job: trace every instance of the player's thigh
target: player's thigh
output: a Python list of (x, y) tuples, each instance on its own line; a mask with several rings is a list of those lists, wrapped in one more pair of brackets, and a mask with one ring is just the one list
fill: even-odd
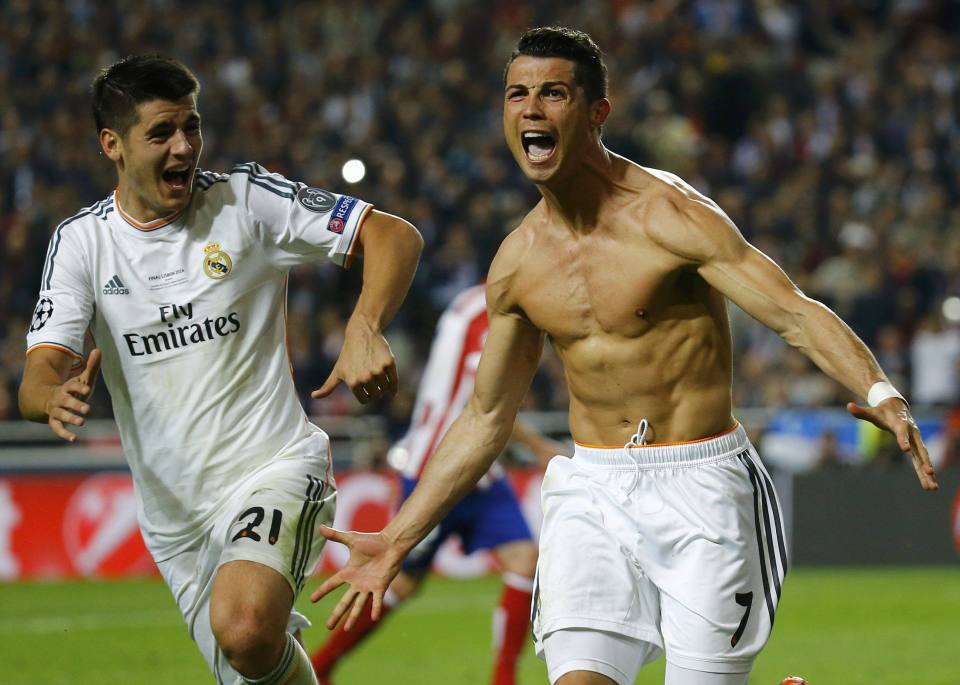
[(535, 643), (553, 631), (570, 628), (591, 629), (616, 633), (638, 639), (659, 643), (659, 598), (655, 588), (630, 551), (636, 537), (636, 523), (616, 497), (622, 494), (618, 481), (611, 489), (602, 480), (606, 474), (596, 474), (569, 459), (558, 458), (551, 461), (544, 477), (542, 487), (543, 524), (540, 534), (539, 557), (535, 581), (532, 622)]
[(551, 632), (543, 638), (543, 649), (550, 682), (557, 685), (632, 685), (642, 665), (659, 655), (659, 647), (649, 642), (606, 631), (575, 629), (565, 629)]
[(747, 673), (770, 634), (786, 570), (785, 546), (777, 499), (767, 475), (748, 452), (741, 455), (703, 469), (686, 469), (674, 485), (660, 485), (668, 492), (671, 487), (679, 488), (661, 516), (666, 524), (656, 531), (660, 546), (675, 548), (684, 541), (682, 555), (667, 550), (645, 556), (661, 591), (661, 627), (668, 661), (685, 668), (706, 672)]
[(736, 673), (720, 673), (687, 669), (668, 662), (666, 668), (664, 680), (664, 685), (748, 685), (750, 672)]
[(287, 581), (293, 598), (298, 595), (305, 581), (313, 572), (320, 557), (325, 539), (319, 532), (320, 525), (330, 525), (335, 513), (336, 489), (326, 479), (325, 462), (308, 458), (283, 460), (265, 470), (262, 477), (237, 503), (223, 541), (223, 547), (218, 562), (220, 567), (235, 561), (255, 562), (276, 572)]
[(555, 685), (617, 685), (616, 681), (604, 675), (598, 673), (587, 671), (573, 671), (561, 676), (555, 683)]
[(221, 565), (216, 572), (210, 596), (210, 616), (213, 632), (219, 636), (232, 629), (261, 632), (272, 635), (281, 635), (287, 628), (294, 600), (293, 592), (287, 579), (274, 569), (253, 561), (235, 560)]

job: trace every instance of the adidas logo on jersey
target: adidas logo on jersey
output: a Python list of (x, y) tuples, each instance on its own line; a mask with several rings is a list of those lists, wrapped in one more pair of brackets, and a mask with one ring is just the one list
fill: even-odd
[(128, 295), (130, 292), (116, 274), (104, 286), (102, 291), (104, 295)]

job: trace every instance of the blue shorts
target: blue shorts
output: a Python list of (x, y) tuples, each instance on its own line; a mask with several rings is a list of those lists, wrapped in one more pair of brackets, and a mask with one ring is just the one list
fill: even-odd
[[(422, 575), (428, 571), (441, 544), (452, 534), (457, 534), (461, 540), (464, 552), (468, 554), (481, 549), (493, 549), (506, 543), (532, 539), (531, 531), (522, 514), (516, 495), (505, 477), (499, 477), (489, 487), (475, 489), (456, 505), (430, 534), (409, 553), (402, 566), (403, 571), (412, 575)], [(403, 477), (403, 498), (407, 498), (417, 484), (416, 480)]]

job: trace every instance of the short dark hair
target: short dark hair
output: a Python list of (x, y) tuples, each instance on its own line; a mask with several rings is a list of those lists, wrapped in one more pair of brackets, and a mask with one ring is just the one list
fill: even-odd
[(105, 128), (112, 129), (123, 135), (136, 123), (137, 117), (136, 109), (139, 104), (153, 100), (177, 101), (191, 94), (198, 95), (201, 88), (197, 79), (187, 67), (175, 59), (157, 54), (128, 56), (101, 70), (93, 82), (91, 88), (93, 113), (98, 133)]
[(555, 57), (567, 59), (575, 63), (574, 73), (577, 84), (583, 88), (590, 102), (607, 97), (607, 69), (603, 59), (602, 51), (587, 33), (565, 27), (551, 26), (530, 29), (523, 34), (508, 61), (504, 70), (504, 85), (506, 85), (507, 71), (515, 59), (521, 55), (546, 58)]

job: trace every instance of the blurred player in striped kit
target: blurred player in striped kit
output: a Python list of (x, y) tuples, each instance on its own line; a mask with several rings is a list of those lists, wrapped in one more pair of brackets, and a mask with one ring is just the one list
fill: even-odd
[[(514, 685), (516, 661), (527, 639), (537, 550), (516, 498), (500, 464), (496, 461), (478, 484), (406, 558), (401, 571), (384, 597), (388, 611), (414, 595), (420, 588), (441, 544), (452, 534), (460, 535), (466, 553), (484, 549), (492, 551), (501, 570), (504, 587), (493, 621), (496, 656), (492, 680), (493, 685)], [(391, 452), (391, 462), (403, 475), (404, 498), (412, 491), (445, 432), (461, 412), (473, 393), (475, 373), (489, 326), (483, 285), (477, 285), (460, 293), (441, 316), (418, 392), (410, 430)], [(347, 632), (341, 623), (312, 658), (321, 685), (331, 682), (331, 674), (337, 663), (377, 626), (369, 611)], [(512, 439), (530, 449), (542, 464), (563, 450), (563, 446), (516, 421)]]

